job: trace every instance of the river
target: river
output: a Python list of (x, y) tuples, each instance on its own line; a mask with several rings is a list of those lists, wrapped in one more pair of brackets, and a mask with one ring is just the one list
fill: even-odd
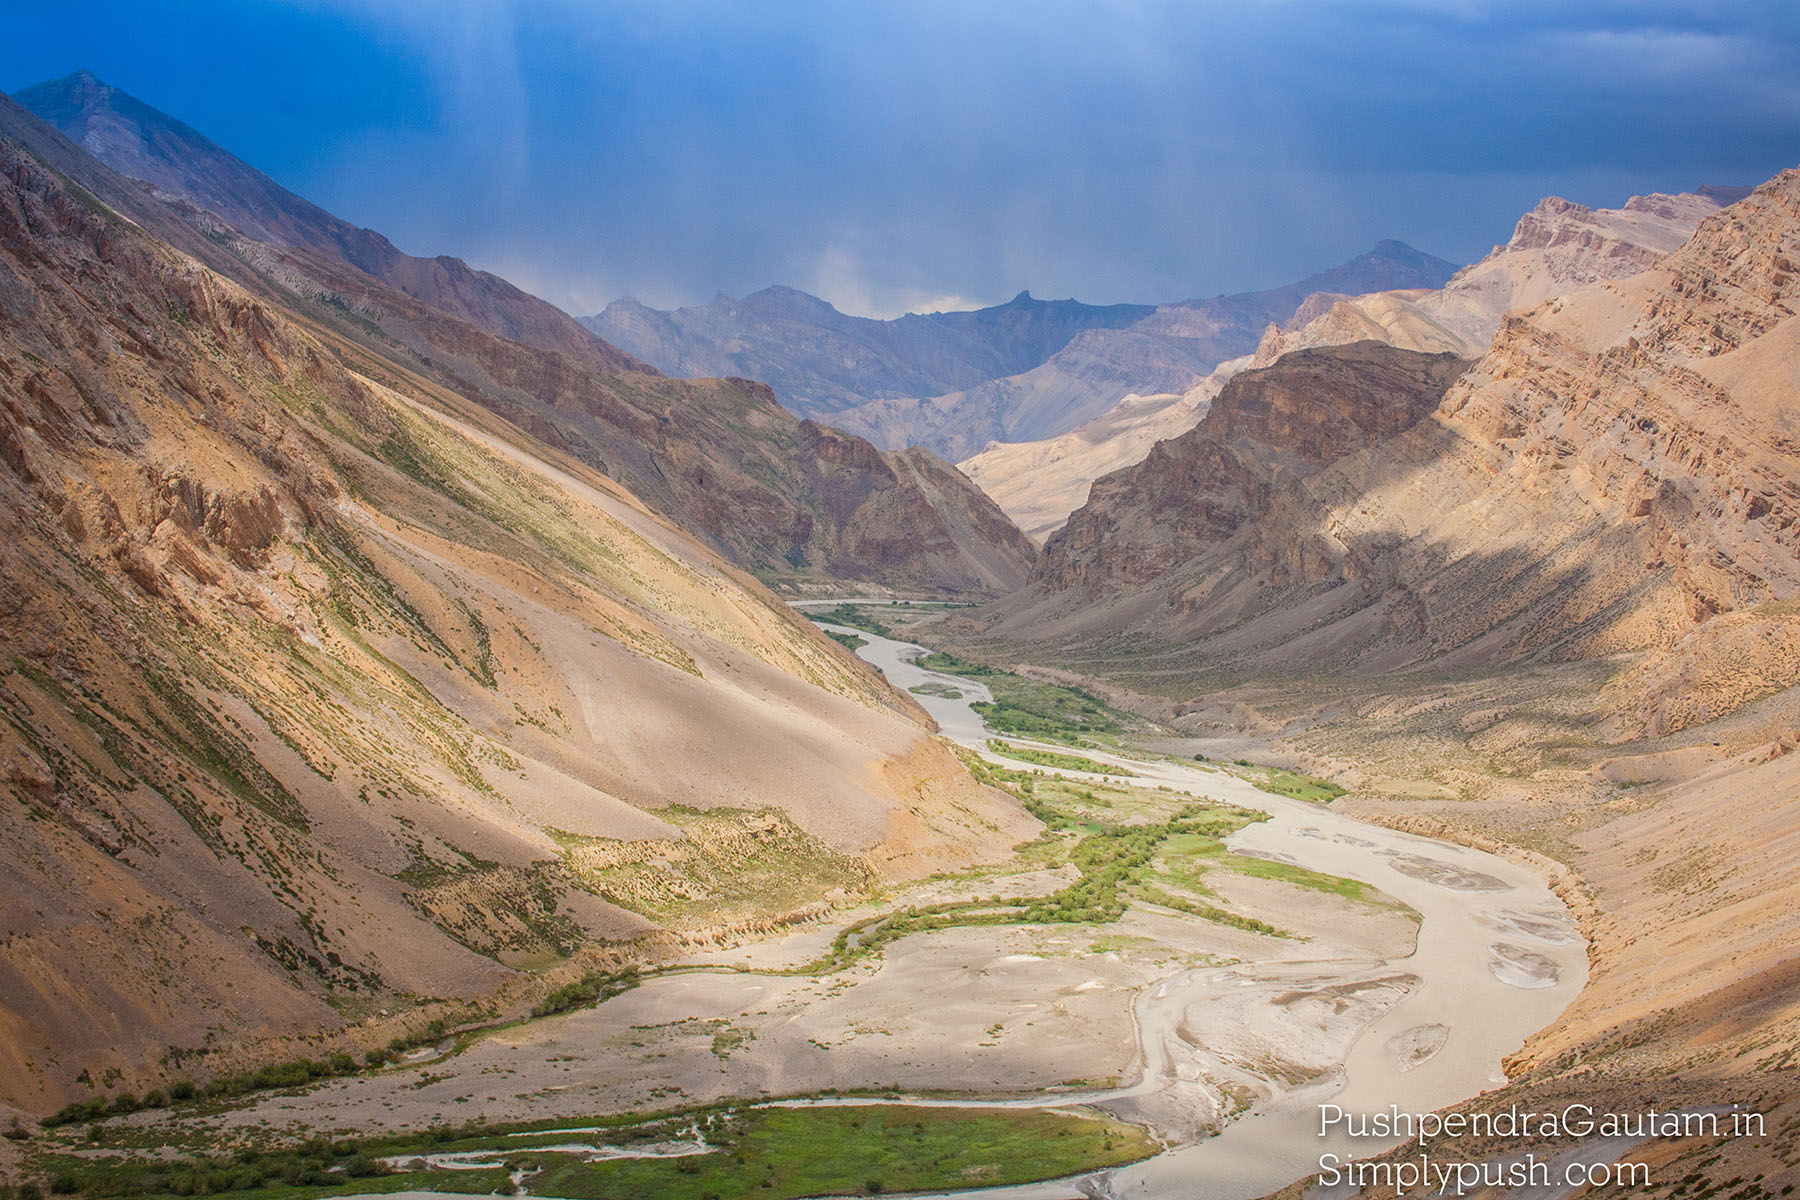
[[(1060, 1200), (1071, 1196), (1180, 1197), (1184, 1200), (1249, 1200), (1316, 1173), (1323, 1154), (1366, 1156), (1403, 1140), (1320, 1136), (1321, 1103), (1353, 1113), (1422, 1113), (1451, 1105), (1506, 1082), (1501, 1062), (1562, 1012), (1587, 980), (1586, 945), (1568, 911), (1542, 878), (1525, 868), (1482, 851), (1371, 825), (1324, 806), (1273, 795), (1229, 774), (1171, 761), (1146, 762), (1083, 749), (1084, 757), (1128, 767), (1137, 785), (1175, 790), (1264, 812), (1269, 820), (1248, 825), (1228, 840), (1228, 848), (1367, 883), (1416, 910), (1421, 920), (1414, 951), (1400, 960), (1356, 963), (1328, 960), (1188, 969), (1156, 981), (1142, 991), (1135, 1008), (1141, 1050), (1131, 1086), (1078, 1099), (1107, 1104), (1158, 1091), (1177, 1099), (1180, 1090), (1212, 1086), (1192, 1065), (1194, 1044), (1206, 1035), (1188, 1023), (1220, 990), (1282, 981), (1363, 980), (1409, 976), (1417, 980), (1353, 1040), (1341, 1069), (1311, 1087), (1272, 1090), (1216, 1136), (1176, 1148), (1141, 1163), (1077, 1180), (956, 1194), (998, 1200)], [(953, 742), (984, 752), (990, 735), (970, 703), (992, 697), (978, 681), (925, 670), (917, 663), (925, 648), (859, 630), (827, 626), (865, 639), (856, 652), (902, 690), (933, 683), (960, 696), (913, 693)], [(1044, 1100), (1045, 1106), (1071, 1103), (1067, 1095)]]

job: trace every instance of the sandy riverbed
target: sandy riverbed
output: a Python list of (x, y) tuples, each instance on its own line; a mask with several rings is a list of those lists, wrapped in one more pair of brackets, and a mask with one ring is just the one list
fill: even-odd
[[(821, 978), (778, 974), (821, 953), (838, 924), (694, 958), (694, 970), (660, 975), (600, 1006), (491, 1035), (449, 1061), (333, 1082), (298, 1095), (268, 1097), (213, 1121), (334, 1130), (414, 1129), (436, 1120), (568, 1118), (716, 1101), (868, 1087), (1000, 1098), (1041, 1107), (1086, 1102), (1148, 1125), (1176, 1148), (1158, 1158), (1082, 1182), (1086, 1193), (1229, 1199), (1261, 1195), (1314, 1171), (1320, 1152), (1352, 1148), (1316, 1137), (1317, 1104), (1325, 1098), (1348, 1109), (1421, 1111), (1452, 1103), (1501, 1082), (1500, 1060), (1559, 1013), (1585, 981), (1585, 948), (1562, 904), (1528, 871), (1483, 853), (1362, 824), (1327, 808), (1266, 794), (1230, 775), (1175, 762), (1129, 762), (1136, 782), (1270, 813), (1230, 838), (1232, 849), (1366, 882), (1419, 915), (1264, 879), (1218, 876), (1220, 899), (1297, 937), (1271, 937), (1140, 904), (1115, 925), (958, 928), (903, 939), (876, 961)], [(989, 735), (967, 705), (986, 689), (917, 667), (918, 648), (864, 634), (863, 653), (901, 687), (949, 681), (961, 696), (918, 696), (954, 740), (979, 749)], [(1067, 882), (1064, 873), (1041, 870), (926, 885), (903, 901), (1049, 893)], [(1018, 1200), (1078, 1194), (1068, 1183), (993, 1192)]]

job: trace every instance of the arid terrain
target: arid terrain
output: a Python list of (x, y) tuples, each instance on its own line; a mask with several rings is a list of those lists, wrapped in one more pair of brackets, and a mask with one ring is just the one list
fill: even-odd
[(1544, 198), (1493, 251), (1461, 268), (1395, 240), (1293, 284), (1167, 304), (1034, 300), (874, 319), (786, 286), (662, 310), (626, 297), (583, 320), (457, 257), (421, 257), (304, 199), (192, 128), (84, 71), (0, 98), (0, 1055), (0, 1200), (512, 1194), (579, 1200), (974, 1194), (993, 1200), (1351, 1200), (1434, 1188), (1313, 1187), (1322, 1151), (1397, 1162), (1426, 1148), (1403, 1135), (1320, 1134), (1321, 1104), (1361, 1113), (1563, 1108), (1759, 1114), (1751, 1136), (1463, 1137), (1444, 1149), (1470, 1161), (1644, 1162), (1651, 1182), (1483, 1194), (1762, 1200), (1800, 1186), (1800, 168), (1753, 187), (1645, 194), (1609, 209)]

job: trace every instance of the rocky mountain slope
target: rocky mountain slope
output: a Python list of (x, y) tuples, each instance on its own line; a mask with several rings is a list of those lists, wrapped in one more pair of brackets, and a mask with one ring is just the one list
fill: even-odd
[(177, 198), (213, 215), (254, 241), (304, 250), (363, 272), (438, 310), (491, 333), (535, 347), (559, 351), (603, 372), (648, 371), (649, 366), (599, 339), (559, 309), (453, 257), (419, 258), (401, 253), (381, 233), (349, 224), (289, 191), (189, 127), (84, 71), (18, 91), (12, 98), (119, 173), (147, 184), (154, 194)]
[(1702, 193), (1635, 197), (1619, 210), (1593, 210), (1552, 197), (1521, 218), (1510, 240), (1439, 288), (1408, 287), (1349, 296), (1329, 288), (1307, 295), (1290, 314), (1266, 325), (1253, 354), (1222, 364), (1211, 375), (1177, 393), (1134, 397), (1069, 434), (1033, 442), (998, 442), (958, 464), (1034, 536), (1045, 536), (1086, 499), (1088, 485), (1103, 474), (1140, 461), (1153, 443), (1191, 430), (1225, 381), (1243, 365), (1265, 367), (1294, 350), (1372, 340), (1422, 352), (1477, 357), (1485, 350), (1503, 314), (1600, 281), (1623, 278), (1642, 270), (1685, 241), (1701, 218), (1744, 194), (1744, 189), (1702, 189)]
[(1713, 188), (1707, 194), (1633, 196), (1620, 210), (1596, 210), (1550, 196), (1521, 218), (1509, 240), (1432, 292), (1389, 291), (1352, 298), (1324, 291), (1308, 300), (1283, 329), (1270, 329), (1256, 350), (1255, 365), (1265, 365), (1293, 349), (1371, 339), (1425, 352), (1449, 352), (1472, 358), (1485, 351), (1505, 314), (1599, 282), (1624, 278), (1642, 271), (1685, 242), (1702, 219), (1741, 193)]
[[(489, 404), (364, 343), (252, 272), (238, 285), (150, 232), (191, 230), (45, 126), (0, 100), (0, 646), (0, 938), (0, 1045), (8, 1061), (0, 1101), (42, 1113), (98, 1087), (130, 1090), (254, 1062), (257, 1038), (336, 1030), (337, 1048), (378, 1046), (436, 1016), (526, 1005), (555, 982), (518, 966), (602, 964), (817, 911), (874, 884), (1004, 852), (1036, 826), (1006, 798), (974, 785), (913, 705), (763, 589), (596, 470), (496, 417)], [(703, 848), (711, 887), (731, 889), (695, 913), (598, 862), (650, 860), (683, 843)], [(511, 355), (587, 378), (568, 356), (505, 343)], [(677, 864), (658, 876), (676, 890), (700, 886)]]
[[(489, 277), (440, 308), (437, 292), (396, 286), (382, 274), (364, 269), (336, 244), (350, 227), (286, 192), (190, 130), (119, 91), (76, 78), (32, 90), (42, 103), (71, 90), (92, 121), (82, 126), (123, 169), (143, 169), (150, 178), (205, 179), (191, 189), (208, 208), (175, 194), (173, 207), (143, 195), (122, 195), (114, 172), (88, 179), (94, 162), (67, 166), (99, 192), (130, 206), (189, 254), (274, 302), (303, 309), (364, 347), (474, 399), (621, 482), (660, 512), (765, 579), (875, 578), (907, 590), (966, 592), (1014, 586), (1028, 574), (1036, 552), (975, 487), (951, 474), (940, 478), (931, 500), (871, 447), (811, 457), (824, 444), (777, 404), (767, 387), (741, 380), (674, 381), (658, 378), (579, 327), (550, 306)], [(284, 241), (265, 242), (223, 220), (220, 211), (240, 214)], [(531, 328), (546, 332), (531, 344), (495, 331), (554, 313)], [(914, 532), (910, 542), (870, 540), (865, 531), (884, 523)], [(27, 116), (15, 108), (10, 119), (17, 135), (48, 154)], [(503, 320), (469, 320), (500, 307), (518, 301)], [(956, 544), (952, 535), (987, 531), (977, 543)]]
[(1241, 373), (1227, 383), (1194, 430), (1153, 447), (1142, 463), (1096, 480), (1087, 501), (1048, 541), (1039, 583), (1055, 591), (1082, 585), (1100, 590), (1133, 588), (1228, 542), (1238, 531), (1269, 511), (1275, 494), (1337, 461), (1394, 436), (1428, 415), (1468, 364), (1452, 355), (1420, 355), (1369, 341), (1336, 348), (1296, 352), (1269, 368)]
[[(1652, 1196), (1765, 1189), (1793, 1171), (1800, 1106), (1800, 991), (1795, 990), (1800, 891), (1792, 867), (1800, 847), (1800, 536), (1800, 169), (1701, 221), (1689, 241), (1639, 274), (1590, 286), (1504, 318), (1489, 350), (1419, 423), (1237, 508), (1211, 471), (1195, 480), (1195, 504), (1173, 483), (1179, 460), (1124, 471), (1070, 528), (1119, 524), (1111, 540), (1129, 544), (1158, 495), (1178, 518), (1134, 555), (1053, 545), (1045, 579), (1013, 605), (940, 631), (966, 653), (1079, 671), (1096, 686), (1201, 737), (1209, 754), (1269, 758), (1329, 773), (1352, 792), (1336, 806), (1400, 828), (1500, 850), (1550, 873), (1591, 941), (1589, 982), (1570, 1009), (1507, 1062), (1509, 1082), (1466, 1106), (1485, 1111), (1737, 1104), (1765, 1116), (1769, 1137), (1662, 1139), (1638, 1152), (1653, 1168)], [(1535, 1141), (1486, 1143), (1482, 1157), (1542, 1149)], [(1312, 348), (1243, 378), (1274, 376)]]
[[(1572, 659), (1651, 649), (1669, 654), (1709, 627), (1726, 636), (1717, 615), (1786, 602), (1800, 585), (1793, 523), (1800, 497), (1796, 416), (1794, 247), (1800, 235), (1800, 175), (1790, 171), (1702, 223), (1688, 244), (1636, 276), (1578, 291), (1506, 319), (1488, 354), (1415, 426), (1270, 493), (1261, 509), (1226, 508), (1253, 520), (1220, 523), (1213, 492), (1164, 486), (1179, 460), (1166, 453), (1112, 479), (1050, 548), (1042, 582), (1007, 625), (1022, 633), (1135, 628), (1180, 645), (1191, 660), (1271, 670), (1485, 664), (1531, 658)], [(1638, 702), (1636, 721), (1671, 725), (1656, 706), (1687, 702), (1668, 693)], [(1144, 522), (1132, 498), (1160, 494), (1172, 507)], [(1754, 670), (1734, 684), (1745, 696), (1776, 685)]]
[(970, 312), (911, 314), (886, 322), (845, 316), (823, 301), (788, 288), (771, 288), (738, 302), (722, 296), (711, 305), (660, 313), (628, 299), (585, 321), (589, 327), (676, 376), (747, 374), (770, 381), (784, 405), (890, 447), (923, 445), (949, 458), (965, 458), (993, 440), (1028, 441), (1070, 432), (1128, 395), (1185, 391), (1226, 358), (1250, 353), (1268, 323), (1286, 321), (1305, 297), (1322, 289), (1356, 293), (1386, 288), (1438, 286), (1454, 272), (1454, 265), (1389, 240), (1355, 259), (1302, 281), (1271, 290), (1152, 307), (1141, 305), (1088, 306), (1072, 301), (1037, 302), (1024, 292), (1007, 304)]

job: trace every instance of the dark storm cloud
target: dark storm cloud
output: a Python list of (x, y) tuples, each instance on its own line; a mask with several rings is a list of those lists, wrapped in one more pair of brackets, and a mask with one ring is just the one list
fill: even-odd
[(1543, 193), (1610, 205), (1635, 192), (1758, 180), (1800, 159), (1800, 7), (1789, 3), (1205, 3), (1183, 2), (573, 3), (392, 3), (179, 5), (153, 16), (124, 6), (86, 18), (19, 17), (0, 63), (13, 87), (84, 65), (200, 128), (294, 188), (420, 253), (459, 253), (582, 313), (626, 292), (663, 305), (791, 282), (860, 312), (995, 300), (1020, 289), (1099, 300), (1169, 299), (1283, 282), (1395, 236), (1455, 260), (1479, 256)]

